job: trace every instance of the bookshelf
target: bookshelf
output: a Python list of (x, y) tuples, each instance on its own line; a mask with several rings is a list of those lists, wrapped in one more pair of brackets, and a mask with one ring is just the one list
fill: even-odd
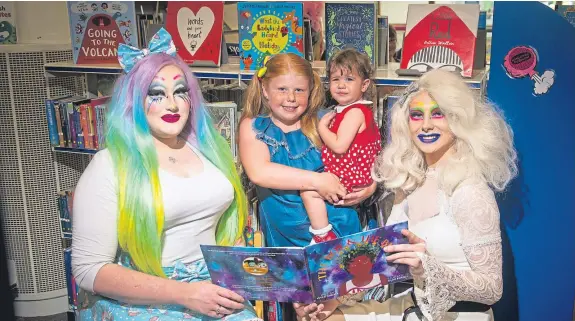
[[(84, 96), (88, 98), (96, 98), (98, 95), (97, 85), (99, 77), (115, 77), (121, 74), (122, 70), (120, 66), (116, 64), (87, 64), (77, 65), (70, 61), (46, 63), (44, 69), (46, 77), (51, 78), (76, 77), (84, 80), (86, 85), (85, 89)], [(228, 83), (241, 81), (246, 82), (250, 81), (254, 74), (254, 71), (241, 71), (238, 63), (231, 63), (227, 64), (223, 64), (219, 67), (205, 67), (189, 66), (197, 78), (212, 83), (215, 81), (219, 83)], [(378, 92), (378, 96), (383, 97), (403, 88), (407, 86), (412, 82), (418, 78), (416, 77), (397, 76), (396, 70), (399, 68), (399, 63), (391, 63), (381, 68), (377, 69), (374, 77)], [(489, 66), (483, 70), (475, 70), (471, 78), (465, 78), (465, 80), (472, 89), (479, 90), (480, 95), (484, 95), (488, 77), (489, 70)], [(60, 153), (65, 153), (89, 155), (94, 155), (98, 150), (83, 149), (53, 146), (52, 151)], [(325, 61), (315, 61), (311, 63), (313, 67), (322, 77), (325, 82), (325, 74), (326, 65)], [(238, 106), (240, 111), (242, 106)]]
[[(119, 65), (102, 64), (94, 65), (87, 64), (79, 65), (69, 62), (58, 62), (54, 63), (49, 63), (44, 65), (45, 72), (50, 75), (56, 77), (61, 75), (80, 74), (119, 74), (123, 71)], [(191, 68), (197, 78), (202, 79), (210, 79), (233, 80), (249, 81), (253, 77), (254, 71), (240, 71), (239, 64), (225, 64), (220, 67), (199, 67), (191, 66)], [(398, 76), (395, 71), (399, 68), (399, 63), (392, 63), (383, 68), (377, 69), (375, 75), (375, 82), (377, 86), (397, 86), (402, 87), (407, 86), (413, 81), (418, 78), (412, 77)], [(482, 89), (487, 80), (488, 68), (483, 70), (475, 70), (472, 77), (464, 79), (472, 89)], [(321, 75), (323, 80), (325, 80), (325, 61), (314, 61), (312, 64), (314, 69)]]
[(83, 149), (76, 148), (58, 147), (52, 147), (52, 150), (55, 152), (69, 153), (78, 154), (93, 155), (97, 153), (98, 151), (99, 150)]

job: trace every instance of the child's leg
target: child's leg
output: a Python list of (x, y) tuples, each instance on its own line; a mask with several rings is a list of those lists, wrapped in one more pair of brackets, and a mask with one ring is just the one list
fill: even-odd
[(300, 194), (310, 220), (310, 232), (313, 236), (311, 244), (332, 240), (338, 238), (332, 230), (332, 225), (328, 222), (327, 208), (325, 202), (316, 191), (302, 191)]
[(302, 198), (303, 203), (310, 221), (312, 228), (316, 230), (322, 229), (328, 226), (329, 224), (327, 213), (327, 208), (325, 202), (321, 197), (316, 191), (303, 191), (299, 193)]

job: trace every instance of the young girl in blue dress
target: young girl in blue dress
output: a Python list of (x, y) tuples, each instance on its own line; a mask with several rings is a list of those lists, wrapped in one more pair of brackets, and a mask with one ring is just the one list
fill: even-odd
[(375, 184), (361, 191), (348, 194), (345, 188), (334, 174), (324, 172), (320, 151), (321, 141), (317, 131), (319, 117), (318, 113), (325, 101), (325, 92), (319, 76), (305, 59), (294, 54), (279, 54), (271, 58), (254, 76), (246, 92), (246, 97), (240, 122), (239, 143), (239, 153), (242, 164), (250, 180), (255, 184), (259, 201), (260, 218), (266, 246), (308, 246), (313, 236), (309, 230), (310, 222), (300, 195), (301, 191), (314, 190), (327, 201), (328, 217), (336, 234), (342, 236), (360, 232), (360, 222), (356, 210), (350, 207), (336, 207), (331, 204), (344, 200), (345, 205), (357, 204), (375, 191)]

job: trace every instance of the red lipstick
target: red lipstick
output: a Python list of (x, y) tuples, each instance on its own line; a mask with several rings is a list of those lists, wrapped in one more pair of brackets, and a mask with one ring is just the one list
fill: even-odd
[(169, 123), (173, 123), (177, 122), (180, 118), (180, 115), (178, 114), (167, 114), (161, 117), (164, 121)]

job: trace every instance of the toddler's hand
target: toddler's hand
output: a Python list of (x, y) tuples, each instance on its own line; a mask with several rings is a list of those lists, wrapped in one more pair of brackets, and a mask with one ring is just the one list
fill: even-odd
[(336, 115), (336, 113), (332, 111), (323, 116), (320, 120), (318, 124), (319, 127), (322, 127), (329, 128), (332, 122)]

